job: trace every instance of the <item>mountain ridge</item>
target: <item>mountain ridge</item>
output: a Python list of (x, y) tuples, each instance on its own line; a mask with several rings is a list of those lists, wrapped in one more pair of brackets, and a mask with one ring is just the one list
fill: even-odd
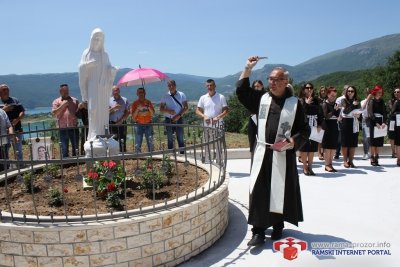
[[(320, 76), (339, 71), (347, 71), (360, 70), (372, 68), (386, 64), (387, 58), (394, 54), (395, 51), (400, 50), (400, 34), (392, 34), (376, 38), (341, 49), (335, 50), (322, 55), (317, 56), (294, 66), (282, 64), (266, 64), (260, 68), (256, 69), (252, 72), (251, 79), (259, 79), (264, 81), (267, 74), (276, 66), (281, 66), (287, 69), (295, 83), (315, 79)], [(20, 75), (16, 74), (0, 75), (0, 83), (5, 83), (9, 85), (11, 90), (11, 95), (16, 97), (28, 108), (51, 106), (52, 101), (59, 96), (58, 87), (60, 83), (67, 83), (70, 87), (70, 94), (80, 99), (80, 92), (78, 82), (78, 72), (66, 72), (64, 73), (28, 74)], [(208, 78), (212, 78), (216, 81), (217, 87), (217, 91), (223, 94), (229, 95), (234, 92), (235, 84), (240, 75), (241, 71), (237, 73), (218, 78), (179, 73), (175, 74), (171, 73), (166, 73), (170, 79), (176, 80), (178, 89), (184, 92), (189, 100), (198, 100), (200, 96), (207, 92), (204, 83)], [(167, 91), (166, 82), (146, 84), (147, 93), (147, 97), (157, 103)], [(121, 94), (125, 96), (131, 101), (136, 99), (136, 87), (121, 88)], [(115, 84), (123, 74), (131, 69), (123, 68), (118, 71), (115, 81)]]

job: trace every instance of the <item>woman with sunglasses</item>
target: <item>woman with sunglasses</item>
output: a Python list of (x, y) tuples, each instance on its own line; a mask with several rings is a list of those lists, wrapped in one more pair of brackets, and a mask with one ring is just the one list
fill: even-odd
[(324, 121), (324, 129), (325, 131), (321, 145), (324, 151), (325, 171), (330, 172), (336, 172), (332, 164), (334, 155), (338, 144), (338, 138), (339, 133), (337, 121), (340, 113), (340, 108), (336, 102), (337, 91), (335, 87), (331, 86), (327, 89), (327, 99), (323, 102), (322, 107), (325, 120)]
[[(314, 87), (312, 83), (308, 82), (301, 87), (299, 98), (304, 108), (310, 128), (317, 127), (318, 133), (321, 129), (321, 125), (323, 121), (323, 113), (317, 97), (315, 97), (313, 89)], [(317, 152), (318, 146), (318, 142), (308, 139), (302, 148), (300, 148), (300, 154), (301, 160), (303, 164), (303, 171), (305, 175), (315, 175), (312, 169), (313, 160), (314, 152)]]
[(342, 108), (341, 133), (341, 140), (342, 152), (344, 163), (344, 168), (355, 168), (353, 161), (356, 147), (358, 146), (358, 142), (359, 124), (358, 119), (360, 116), (360, 104), (357, 98), (357, 92), (355, 86), (349, 86), (345, 92), (345, 97), (341, 103)]
[(392, 106), (391, 113), (391, 117), (395, 119), (394, 143), (396, 147), (397, 165), (398, 166), (400, 166), (400, 123), (398, 123), (400, 120), (400, 87), (399, 87), (394, 90), (394, 92), (396, 99)]
[(378, 162), (379, 154), (379, 148), (383, 146), (384, 141), (384, 137), (379, 137), (375, 138), (374, 134), (375, 134), (374, 128), (382, 129), (386, 127), (386, 106), (382, 98), (383, 94), (383, 89), (380, 85), (376, 85), (371, 92), (374, 98), (370, 102), (368, 106), (368, 116), (370, 124), (370, 138), (371, 160), (371, 166), (380, 166)]

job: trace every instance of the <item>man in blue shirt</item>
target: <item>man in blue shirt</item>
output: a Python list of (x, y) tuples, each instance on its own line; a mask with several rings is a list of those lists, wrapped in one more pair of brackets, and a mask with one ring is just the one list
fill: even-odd
[[(176, 86), (176, 82), (173, 80), (169, 80), (167, 83), (169, 92), (162, 97), (160, 105), (160, 112), (164, 113), (165, 117), (165, 124), (183, 124), (182, 116), (188, 109), (188, 105), (185, 94), (183, 92), (177, 91)], [(184, 141), (184, 134), (183, 127), (166, 126), (167, 135), (168, 143), (168, 149), (172, 149), (174, 147), (173, 132), (176, 132), (176, 135), (181, 154), (185, 153), (182, 148), (185, 146)]]
[[(126, 120), (130, 113), (129, 108), (129, 104), (127, 98), (120, 96), (120, 90), (117, 86), (113, 86), (112, 91), (112, 96), (110, 97), (109, 106), (110, 118), (109, 116), (110, 129), (110, 133), (115, 135), (115, 139), (119, 142), (120, 146), (120, 151), (126, 151), (126, 143), (127, 131)], [(123, 139), (123, 143), (122, 145), (121, 139)]]

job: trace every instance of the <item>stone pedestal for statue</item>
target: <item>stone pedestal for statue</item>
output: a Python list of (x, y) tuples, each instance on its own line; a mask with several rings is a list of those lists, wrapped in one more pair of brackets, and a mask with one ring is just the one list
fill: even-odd
[(119, 142), (117, 141), (112, 137), (114, 135), (99, 135), (94, 138), (85, 142), (84, 146), (85, 154), (87, 158), (94, 157), (99, 157), (114, 156), (119, 154)]

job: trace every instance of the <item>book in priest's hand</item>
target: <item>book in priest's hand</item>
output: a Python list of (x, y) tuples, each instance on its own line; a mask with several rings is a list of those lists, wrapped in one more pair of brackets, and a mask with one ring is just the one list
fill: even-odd
[(294, 147), (294, 143), (292, 143), (288, 140), (287, 139), (283, 139), (283, 140), (277, 142), (273, 144), (268, 144), (270, 149), (280, 152), (295, 148)]

